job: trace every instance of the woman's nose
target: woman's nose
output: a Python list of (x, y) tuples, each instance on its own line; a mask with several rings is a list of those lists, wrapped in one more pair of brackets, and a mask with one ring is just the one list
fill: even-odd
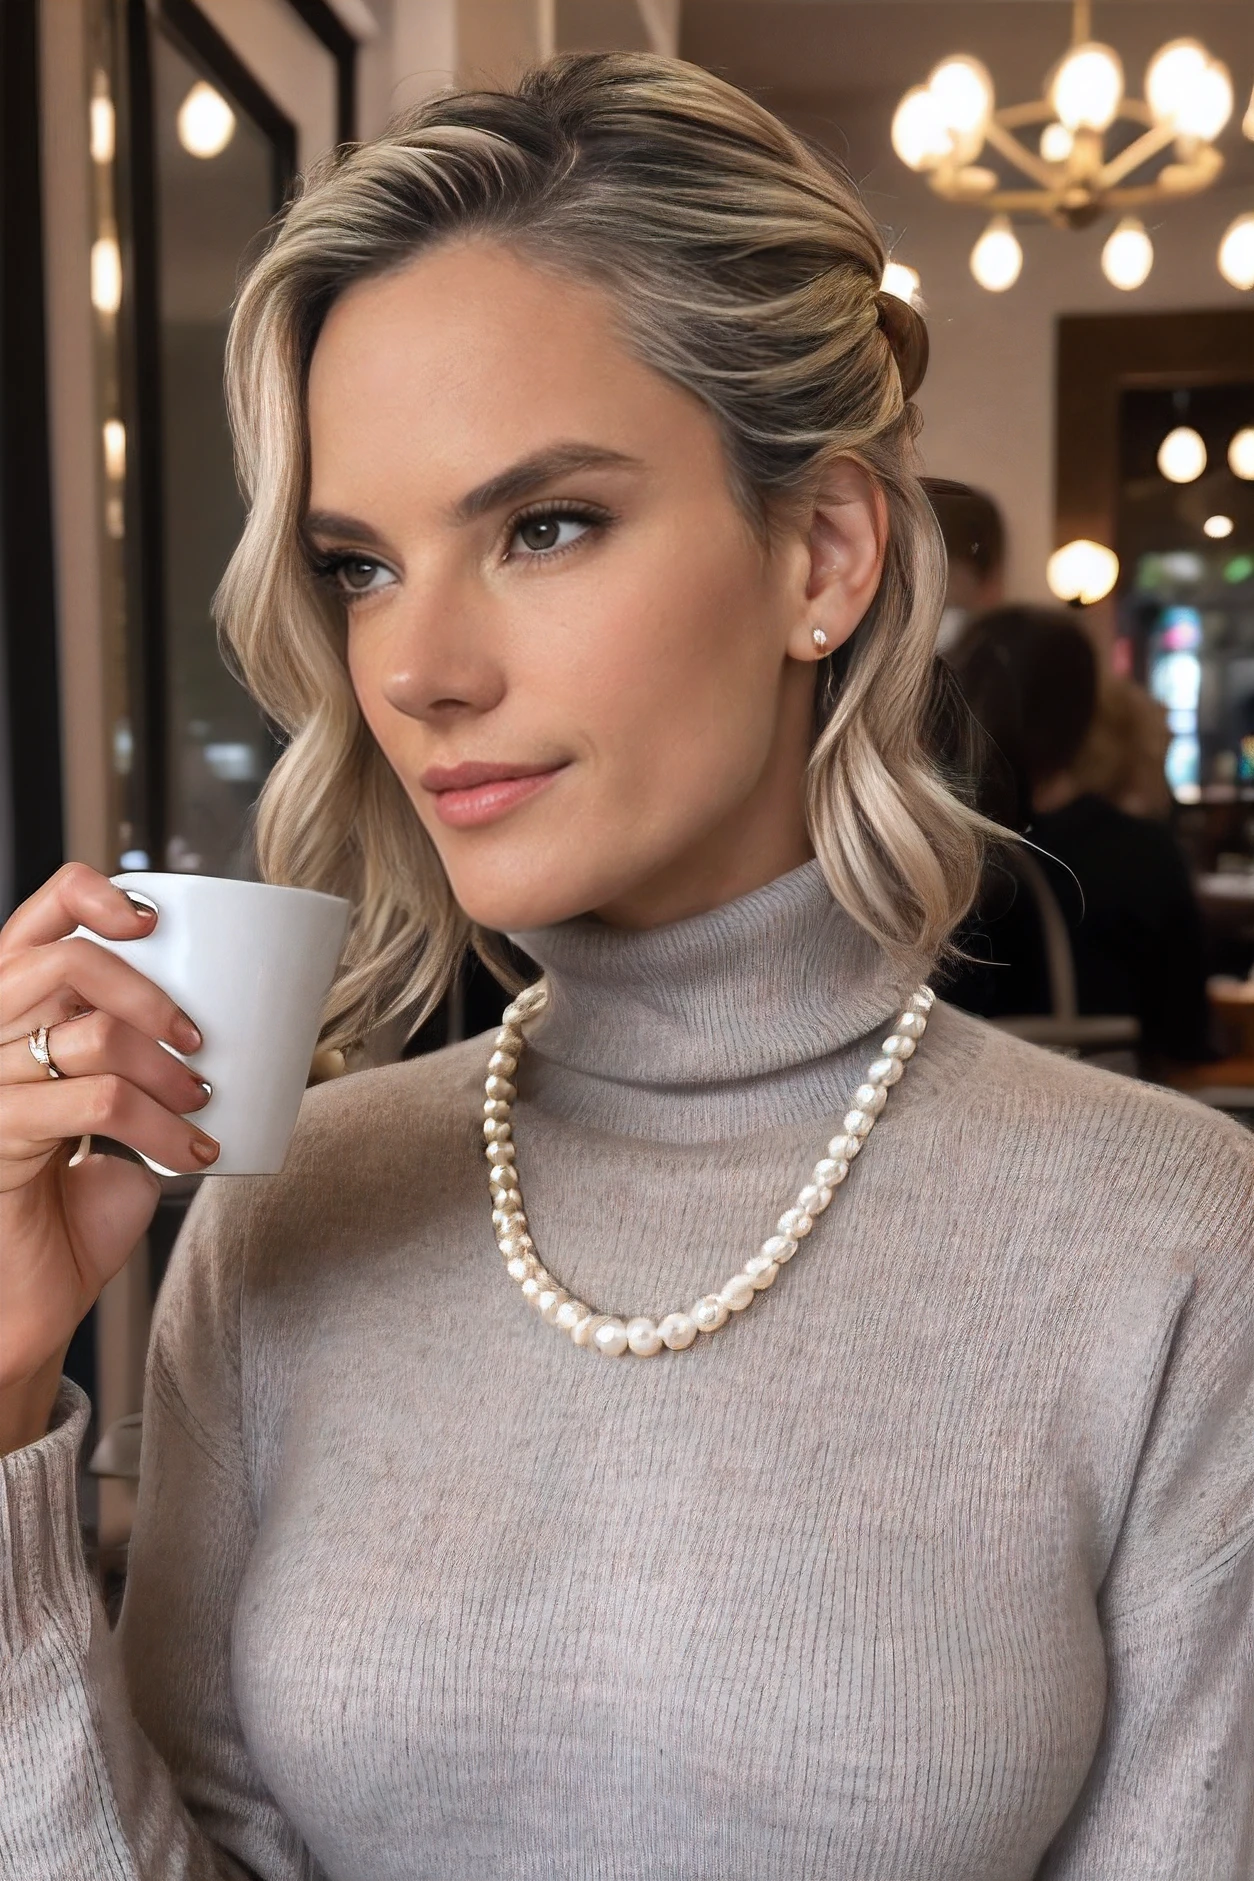
[(382, 699), (394, 711), (418, 720), (444, 719), (460, 713), (483, 714), (497, 705), (505, 692), (505, 674), (500, 655), (499, 634), (493, 633), (485, 602), (459, 586), (431, 584), (406, 596), (395, 613), (377, 672)]

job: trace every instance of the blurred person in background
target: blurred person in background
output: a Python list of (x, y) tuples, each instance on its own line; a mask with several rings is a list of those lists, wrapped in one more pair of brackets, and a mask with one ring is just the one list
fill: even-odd
[(1096, 706), (1089, 732), (1069, 771), (1078, 792), (1103, 798), (1132, 817), (1164, 819), (1170, 814), (1172, 800), (1164, 769), (1170, 738), (1165, 707), (1133, 679), (1106, 673), (1100, 678)]
[[(1118, 804), (1153, 805), (1156, 794), (1147, 782), (1153, 731), (1126, 688), (1101, 689), (1093, 644), (1066, 611), (1049, 607), (1007, 605), (971, 622), (948, 657), (986, 740), (979, 785), (979, 805), (992, 819), (1026, 835), (1064, 917), (1074, 962), (1078, 1011), (1083, 1015), (1131, 1015), (1140, 1022), (1142, 1066), (1154, 1072), (1211, 1059), (1202, 925), (1182, 856), (1168, 827)], [(953, 1003), (991, 1018), (1049, 1013), (1051, 994), (1042, 913), (1011, 867), (995, 857), (989, 863), (977, 913), (962, 942), (974, 958), (957, 970), (946, 991)]]
[(937, 652), (946, 655), (957, 642), (971, 618), (1002, 603), (1004, 591), (1005, 530), (1000, 508), (990, 496), (960, 481), (928, 477), (922, 481), (941, 529), (948, 566), (946, 596), (937, 641)]

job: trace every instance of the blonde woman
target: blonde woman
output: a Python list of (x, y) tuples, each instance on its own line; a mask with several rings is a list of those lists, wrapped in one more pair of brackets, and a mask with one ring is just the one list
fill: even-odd
[(76, 1538), (73, 1465), (87, 1406), (56, 1374), (73, 1324), (145, 1225), (156, 1184), (116, 1157), (67, 1167), (64, 1144), (95, 1130), (188, 1170), (211, 1161), (182, 1072), (158, 1046), (186, 1021), (120, 961), (66, 938), (79, 920), (124, 935), (141, 917), (90, 871), (63, 871), (4, 930), (4, 1532), (0, 1870), (7, 1876), (701, 1881), (1244, 1877), (1251, 1857), (1251, 1150), (1243, 1133), (1183, 1100), (1051, 1058), (934, 1001), (923, 981), (972, 895), (982, 829), (933, 768), (923, 734), (944, 566), (910, 450), (925, 337), (918, 316), (878, 292), (885, 250), (848, 180), (747, 97), (685, 64), (593, 56), (546, 65), (512, 94), (445, 96), (314, 174), (240, 294), (229, 379), (250, 519), (220, 597), (225, 636), (256, 697), (292, 734), (260, 811), (265, 873), (351, 894), (357, 911), (326, 1041), (435, 998), (468, 941), (511, 933), (544, 974), (492, 1037), (313, 1090), (282, 1176), (206, 1183), (175, 1257), (154, 1325), (129, 1588), (116, 1640), (90, 1597)]

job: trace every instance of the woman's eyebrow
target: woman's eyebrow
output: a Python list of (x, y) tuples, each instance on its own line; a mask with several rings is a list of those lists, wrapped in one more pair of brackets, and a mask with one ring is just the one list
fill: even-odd
[(501, 471), (460, 498), (451, 510), (452, 521), (461, 524), (472, 521), (498, 507), (520, 499), (555, 479), (580, 471), (602, 468), (643, 469), (642, 461), (622, 452), (587, 443), (571, 442), (548, 447)]

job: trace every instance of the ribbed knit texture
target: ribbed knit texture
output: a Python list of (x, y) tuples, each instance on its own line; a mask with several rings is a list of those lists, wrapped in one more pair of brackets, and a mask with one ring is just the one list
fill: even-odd
[[(528, 1310), (494, 1247), (479, 1124), (487, 1040), (313, 1090), (282, 1176), (207, 1181), (175, 1256), (157, 1312), (145, 1412), (143, 1483), (120, 1639), (93, 1617), (73, 1521), (73, 1455), (86, 1407), (67, 1386), (50, 1436), (5, 1462), (0, 1590), (0, 1874), (8, 1881), (240, 1877), (363, 1881), (1249, 1881), (1254, 1871), (1254, 1158), (1248, 1135), (1191, 1102), (1036, 1051), (942, 1004), (844, 1189), (769, 1294), (689, 1352), (611, 1361), (577, 1349)], [(642, 935), (580, 922), (520, 938), (551, 975), (553, 1000), (521, 1069), (515, 1134), (534, 1234), (551, 1270), (598, 1309), (663, 1312), (718, 1286), (772, 1228), (834, 1129), (904, 990), (809, 866), (713, 914)]]

